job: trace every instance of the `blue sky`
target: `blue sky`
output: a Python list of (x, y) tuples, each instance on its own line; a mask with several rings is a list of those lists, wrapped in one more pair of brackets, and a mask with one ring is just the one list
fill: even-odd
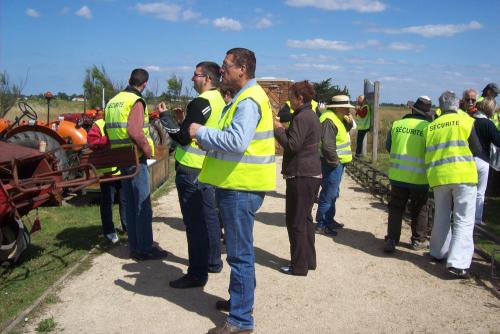
[(381, 81), (381, 101), (398, 103), (416, 99), (419, 95), (429, 95), (435, 103), (442, 90), (450, 89), (460, 93), (468, 86), (480, 90), (489, 82), (500, 82), (500, 0), (469, 1), (455, 0), (412, 1), (368, 0), (271, 0), (267, 1), (177, 0), (158, 1), (100, 0), (73, 1), (53, 0), (0, 0), (0, 70), (5, 70), (15, 82), (29, 76), (23, 93), (32, 94), (47, 91), (81, 94), (85, 69), (93, 65), (103, 66), (114, 82), (126, 82), (132, 68), (143, 67), (150, 71), (150, 88), (160, 92), (166, 89), (166, 79), (173, 74), (183, 77), (186, 86), (191, 87), (191, 76), (196, 63), (207, 60), (221, 63), (227, 50), (233, 47), (245, 47), (255, 51), (257, 59), (257, 77), (274, 77), (317, 81), (332, 77), (334, 84), (347, 85), (353, 97), (362, 92), (364, 78)]

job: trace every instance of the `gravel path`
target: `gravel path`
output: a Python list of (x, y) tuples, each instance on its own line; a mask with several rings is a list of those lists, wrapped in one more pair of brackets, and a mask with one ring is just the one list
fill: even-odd
[[(387, 256), (381, 251), (386, 228), (387, 213), (385, 207), (348, 177), (344, 176), (338, 207), (337, 220), (346, 224), (337, 237), (317, 236), (316, 243), (318, 268), (306, 277), (286, 276), (277, 270), (282, 265), (286, 265), (289, 257), (289, 246), (284, 220), (284, 181), (279, 177), (277, 192), (267, 195), (263, 205), (257, 214), (254, 233), (255, 239), (257, 287), (254, 313), (257, 333), (500, 333), (500, 301), (489, 281), (489, 265), (476, 258), (473, 263), (474, 279), (463, 281), (447, 280), (444, 264), (431, 263), (424, 252), (411, 251), (405, 243), (394, 256)], [(47, 307), (41, 316), (23, 329), (32, 333), (39, 320), (53, 316), (57, 326), (56, 332), (73, 333), (202, 333), (224, 321), (226, 315), (214, 309), (216, 300), (228, 297), (229, 268), (226, 263), (221, 274), (211, 274), (205, 289), (176, 290), (169, 287), (168, 282), (187, 270), (187, 249), (184, 230), (175, 189), (160, 199), (154, 210), (154, 228), (155, 240), (172, 254), (164, 261), (152, 261), (137, 263), (127, 258), (127, 248), (123, 245), (95, 258), (89, 270), (65, 283), (58, 294), (60, 302)], [(404, 227), (402, 241), (408, 243), (410, 234), (409, 227)]]

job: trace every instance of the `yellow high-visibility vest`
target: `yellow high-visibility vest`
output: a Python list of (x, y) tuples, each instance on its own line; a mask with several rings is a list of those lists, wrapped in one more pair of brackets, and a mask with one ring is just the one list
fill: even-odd
[(471, 133), (474, 123), (474, 119), (470, 117), (464, 117), (456, 113), (447, 113), (442, 115), (431, 123), (425, 130), (426, 146), (425, 160), (427, 171), (427, 176), (430, 187), (451, 184), (460, 184), (464, 183), (477, 184), (478, 178), (477, 171), (474, 159), (469, 147), (468, 139)]
[[(96, 171), (100, 174), (104, 174), (121, 175), (121, 174), (120, 170), (116, 167), (110, 167), (106, 168), (100, 168)], [(106, 136), (105, 129), (105, 123), (104, 119), (97, 119), (94, 124), (96, 124), (100, 130), (101, 136)]]
[[(326, 110), (320, 117), (320, 122), (323, 123), (327, 119), (331, 120), (337, 128), (336, 143), (336, 151), (340, 162), (344, 164), (351, 162), (353, 158), (351, 149), (350, 144), (350, 136), (341, 120), (337, 116), (334, 112), (330, 110)], [(322, 144), (321, 142), (320, 153), (322, 156), (321, 151)]]
[(423, 185), (428, 184), (425, 165), (425, 130), (430, 123), (426, 120), (415, 118), (405, 118), (394, 122), (391, 131), (391, 141), (390, 160), (389, 179), (391, 180), (414, 184)]
[(144, 123), (143, 130), (154, 156), (154, 145), (149, 132), (149, 119), (147, 106), (143, 98), (135, 93), (122, 91), (110, 100), (107, 105), (105, 111), (105, 121), (107, 134), (112, 148), (125, 147), (134, 145), (128, 134), (128, 120), (129, 114), (132, 108), (137, 101), (142, 101), (144, 104)]
[(226, 107), (218, 124), (218, 129), (223, 130), (230, 126), (238, 104), (245, 99), (251, 99), (258, 105), (261, 115), (254, 136), (244, 153), (232, 153), (216, 151), (208, 151), (199, 178), (200, 182), (209, 184), (220, 188), (247, 191), (273, 191), (276, 186), (276, 173), (273, 116), (271, 106), (268, 97), (259, 84), (253, 84), (240, 93), (234, 102)]
[[(175, 158), (178, 163), (193, 168), (201, 169), (205, 158), (206, 152), (198, 147), (194, 141), (191, 141), (191, 144), (176, 147)], [(225, 104), (221, 94), (217, 89), (204, 91), (199, 97), (204, 98), (209, 101), (211, 112), (210, 116), (204, 126), (211, 128), (216, 128)]]

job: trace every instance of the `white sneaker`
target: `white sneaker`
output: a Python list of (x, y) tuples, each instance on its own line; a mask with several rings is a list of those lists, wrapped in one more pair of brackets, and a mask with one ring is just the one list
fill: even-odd
[(116, 233), (108, 233), (110, 234), (106, 234), (106, 239), (112, 243), (112, 244), (116, 244), (119, 240), (119, 239)]

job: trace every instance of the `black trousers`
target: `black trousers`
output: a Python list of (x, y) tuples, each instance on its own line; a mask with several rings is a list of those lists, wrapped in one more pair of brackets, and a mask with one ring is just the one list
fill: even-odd
[(411, 227), (412, 233), (411, 241), (419, 241), (421, 242), (426, 240), (428, 220), (427, 219), (428, 211), (427, 207), (428, 189), (403, 187), (394, 185), (391, 185), (391, 198), (389, 202), (388, 231), (387, 238), (395, 240), (397, 244), (400, 239), (403, 214), (404, 214), (408, 200), (410, 200)]
[(315, 235), (315, 228), (311, 213), (321, 182), (321, 178), (305, 177), (296, 177), (286, 180), (286, 224), (290, 243), (291, 265), (295, 274), (307, 274), (309, 269), (314, 270), (316, 266)]

